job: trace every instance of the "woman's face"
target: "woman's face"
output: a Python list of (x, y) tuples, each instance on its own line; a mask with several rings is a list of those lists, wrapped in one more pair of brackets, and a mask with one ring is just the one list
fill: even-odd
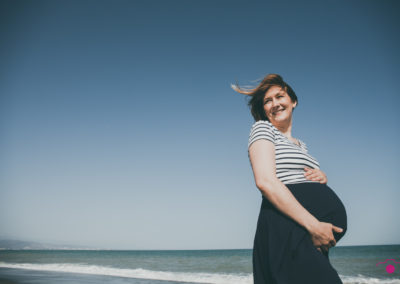
[(282, 87), (278, 86), (273, 86), (265, 93), (264, 100), (264, 110), (269, 120), (272, 124), (277, 125), (290, 122), (291, 120), (293, 108), (295, 107), (297, 103), (292, 101), (290, 97)]

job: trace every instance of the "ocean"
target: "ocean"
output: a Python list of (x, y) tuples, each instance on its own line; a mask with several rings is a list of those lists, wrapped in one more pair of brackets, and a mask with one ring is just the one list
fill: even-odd
[[(124, 283), (147, 284), (211, 283), (216, 284), (252, 284), (252, 249), (236, 249), (234, 250), (179, 250), (141, 251), (91, 250), (0, 250), (0, 283), (27, 283), (31, 284), (68, 283), (103, 283), (120, 284)], [(330, 253), (331, 263), (338, 272), (343, 282), (347, 284), (366, 283), (400, 283), (400, 245), (385, 245), (383, 246), (348, 246), (331, 248)], [(388, 259), (393, 259), (380, 264)]]

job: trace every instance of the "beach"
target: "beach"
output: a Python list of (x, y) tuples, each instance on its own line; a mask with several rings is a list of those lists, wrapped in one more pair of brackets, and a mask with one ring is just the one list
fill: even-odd
[[(123, 283), (146, 284), (191, 283), (236, 284), (252, 284), (252, 249), (238, 249), (236, 250), (175, 250), (145, 251), (87, 250), (6, 250), (0, 251), (0, 283), (24, 283), (28, 284), (39, 283)], [(339, 247), (331, 248), (330, 259), (333, 266), (338, 272), (343, 282), (347, 284), (364, 283), (400, 283), (400, 266), (395, 263), (395, 271), (390, 274), (385, 271), (385, 264), (375, 265), (389, 258), (400, 259), (400, 245), (387, 246), (359, 246)]]
[(181, 284), (185, 282), (164, 281), (150, 280), (133, 278), (99, 275), (85, 274), (81, 274), (65, 272), (55, 272), (21, 269), (16, 269), (0, 268), (0, 284), (27, 284), (40, 283), (45, 284), (56, 283), (71, 284), (76, 283), (91, 284), (99, 283), (122, 284)]

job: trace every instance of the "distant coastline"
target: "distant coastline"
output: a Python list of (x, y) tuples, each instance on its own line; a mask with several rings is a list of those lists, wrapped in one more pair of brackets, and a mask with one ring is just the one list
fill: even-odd
[(0, 250), (105, 250), (102, 248), (98, 248), (82, 246), (64, 245), (59, 245), (51, 244), (36, 242), (26, 241), (7, 239), (1, 239), (0, 242)]

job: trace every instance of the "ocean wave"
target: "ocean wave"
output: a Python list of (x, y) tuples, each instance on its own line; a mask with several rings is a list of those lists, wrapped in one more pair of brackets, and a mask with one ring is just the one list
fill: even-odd
[(180, 282), (202, 283), (217, 284), (230, 284), (234, 283), (241, 284), (251, 284), (253, 281), (252, 274), (238, 274), (204, 273), (175, 272), (159, 271), (155, 271), (138, 268), (136, 269), (126, 269), (103, 266), (80, 264), (61, 263), (57, 264), (42, 264), (20, 263), (8, 263), (0, 262), (0, 267), (7, 268), (23, 269), (47, 271), (77, 273), (112, 276), (134, 278), (157, 280), (162, 280)]
[(359, 276), (340, 276), (344, 284), (373, 284), (377, 283), (382, 284), (400, 284), (400, 280), (399, 278), (395, 279), (391, 278), (380, 279), (376, 278), (368, 277), (361, 275), (357, 275)]
[[(244, 273), (238, 274), (206, 273), (157, 271), (142, 269), (141, 268), (133, 269), (113, 268), (113, 267), (93, 265), (64, 263), (52, 264), (13, 263), (0, 262), (0, 268), (9, 268), (58, 272), (75, 273), (110, 276), (156, 280), (160, 280), (180, 282), (219, 284), (253, 284), (253, 275)], [(341, 276), (340, 276), (344, 284), (373, 284), (377, 283), (381, 284), (400, 284), (400, 279), (389, 279), (391, 278), (382, 279), (367, 277), (362, 275), (352, 276)]]

